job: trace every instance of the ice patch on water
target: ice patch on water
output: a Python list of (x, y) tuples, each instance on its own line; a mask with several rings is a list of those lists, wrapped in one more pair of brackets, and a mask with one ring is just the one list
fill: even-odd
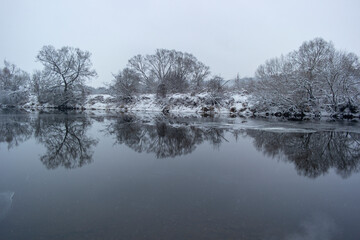
[(276, 127), (266, 127), (264, 128), (259, 128), (259, 130), (268, 131), (268, 132), (281, 133), (314, 133), (317, 131), (309, 129), (294, 128)]
[(13, 199), (15, 193), (13, 192), (0, 192), (0, 221), (2, 221), (7, 215), (11, 208), (12, 203)]

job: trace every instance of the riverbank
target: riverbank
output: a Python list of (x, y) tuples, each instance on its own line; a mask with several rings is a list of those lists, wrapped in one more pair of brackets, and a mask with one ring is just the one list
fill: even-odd
[[(360, 114), (347, 111), (340, 112), (335, 114), (327, 112), (321, 108), (319, 111), (297, 112), (290, 110), (285, 111), (275, 107), (269, 109), (265, 109), (253, 100), (250, 94), (245, 91), (236, 93), (226, 93), (222, 96), (214, 96), (209, 93), (191, 94), (171, 94), (164, 98), (157, 98), (155, 94), (143, 94), (135, 96), (130, 99), (124, 99), (120, 100), (108, 94), (90, 94), (84, 104), (74, 106), (74, 109), (81, 110), (95, 110), (111, 112), (161, 112), (165, 114), (193, 114), (201, 116), (229, 115), (233, 117), (250, 117), (273, 118), (283, 118), (293, 120), (301, 120), (325, 118), (344, 119), (356, 119), (360, 118)], [(40, 104), (37, 100), (36, 96), (30, 96), (28, 102), (19, 107), (27, 111), (45, 111), (56, 107), (49, 104)]]

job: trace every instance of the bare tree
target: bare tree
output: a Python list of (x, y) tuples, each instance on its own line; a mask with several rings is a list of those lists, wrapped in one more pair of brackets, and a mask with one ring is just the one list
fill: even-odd
[(96, 76), (96, 72), (92, 68), (92, 63), (90, 59), (91, 55), (88, 51), (83, 51), (77, 48), (67, 47), (63, 47), (60, 49), (56, 49), (52, 46), (44, 46), (37, 56), (37, 60), (41, 62), (44, 66), (43, 72), (43, 76), (47, 81), (51, 82), (51, 88), (47, 90), (57, 95), (55, 104), (60, 108), (67, 108), (71, 107), (70, 104), (75, 104), (80, 103), (83, 101), (86, 94), (84, 90), (84, 81)]
[(139, 91), (140, 81), (140, 77), (138, 73), (134, 70), (129, 68), (125, 68), (122, 72), (121, 70), (117, 75), (114, 75), (114, 81), (112, 86), (111, 87), (112, 90), (114, 95), (121, 99), (126, 98), (130, 98)]
[(332, 43), (329, 43), (324, 40), (320, 38), (316, 38), (311, 41), (305, 42), (300, 46), (299, 50), (291, 54), (292, 59), (296, 69), (296, 74), (295, 83), (297, 86), (305, 91), (307, 99), (311, 104), (317, 104), (313, 102), (317, 100), (322, 96), (320, 91), (323, 80), (324, 71), (329, 63), (329, 59), (330, 55), (334, 53), (335, 49)]
[(243, 86), (242, 87), (241, 79), (239, 73), (238, 73), (235, 78), (234, 83), (234, 88), (237, 90), (241, 90)]
[(0, 88), (4, 90), (16, 91), (20, 89), (22, 87), (26, 87), (26, 86), (29, 82), (29, 75), (25, 72), (17, 67), (16, 65), (4, 60), (4, 66), (1, 71), (0, 74)]
[(355, 106), (359, 106), (360, 102), (360, 65), (356, 54), (337, 51), (334, 51), (329, 58), (329, 62), (326, 68), (326, 73), (323, 77), (324, 81), (324, 85), (322, 89), (324, 93), (324, 104), (330, 107), (332, 111), (337, 112), (347, 107), (352, 108)]
[(4, 61), (4, 67), (0, 71), (0, 103), (10, 105), (17, 105), (23, 103), (25, 103), (28, 97), (28, 87), (30, 78), (29, 74), (20, 69), (14, 64), (9, 63), (8, 61)]
[(193, 67), (192, 78), (190, 81), (190, 83), (191, 87), (194, 92), (198, 92), (202, 90), (204, 86), (205, 79), (210, 75), (210, 68), (201, 62), (197, 61), (194, 65)]
[(45, 74), (44, 76), (44, 72), (36, 70), (33, 74), (31, 80), (31, 91), (35, 94), (37, 98), (39, 103), (49, 103), (47, 102), (55, 103), (57, 102), (57, 98), (60, 93), (54, 89), (53, 81), (49, 81), (49, 79)]
[(275, 105), (279, 107), (284, 109), (292, 107), (298, 108), (302, 109), (305, 102), (303, 98), (305, 96), (304, 92), (302, 88), (298, 88), (295, 83), (294, 69), (294, 65), (290, 56), (281, 56), (281, 57), (268, 60), (266, 63), (258, 67), (255, 76), (258, 80), (255, 84), (256, 85), (254, 95), (259, 101), (259, 105), (266, 109)]
[(215, 105), (221, 105), (222, 100), (224, 96), (225, 89), (226, 89), (225, 85), (226, 85), (228, 81), (224, 81), (224, 80), (222, 77), (215, 75), (208, 81), (207, 82), (207, 90), (210, 94), (209, 98), (207, 101), (208, 104)]
[(308, 112), (312, 111), (317, 112), (322, 108), (334, 113), (349, 108), (354, 112), (359, 104), (359, 93), (360, 65), (356, 54), (343, 52), (336, 50), (331, 42), (329, 43), (319, 37), (311, 41), (303, 43), (298, 50), (287, 55), (269, 60), (258, 68), (256, 72), (256, 77), (258, 80), (255, 84), (255, 96), (260, 106), (267, 108), (275, 106), (286, 111), (290, 109), (301, 112)]
[(137, 55), (129, 60), (128, 66), (139, 74), (141, 83), (146, 87), (146, 91), (151, 92), (157, 91), (159, 86), (165, 86), (167, 92), (185, 92), (189, 90), (189, 88), (194, 91), (199, 91), (203, 86), (204, 81), (210, 73), (209, 68), (199, 61), (191, 54), (173, 50), (161, 49), (157, 49), (155, 54), (143, 56)]
[(141, 80), (142, 84), (146, 87), (145, 91), (150, 92), (154, 90), (154, 86), (155, 78), (151, 71), (150, 72), (150, 67), (148, 61), (141, 55), (136, 55), (128, 61), (128, 67), (134, 70), (141, 76)]

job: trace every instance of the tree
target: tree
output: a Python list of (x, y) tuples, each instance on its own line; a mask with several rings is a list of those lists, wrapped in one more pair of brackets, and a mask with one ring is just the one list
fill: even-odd
[(237, 90), (241, 90), (242, 88), (241, 80), (240, 77), (239, 72), (236, 76), (235, 80), (234, 81), (234, 88)]
[(221, 97), (224, 92), (224, 86), (226, 83), (222, 77), (215, 75), (217, 76), (212, 77), (207, 83), (207, 87), (209, 92), (215, 97)]
[(257, 80), (255, 83), (255, 91), (253, 94), (259, 102), (259, 104), (265, 108), (273, 107), (275, 105), (280, 108), (287, 109), (291, 107), (302, 108), (304, 103), (303, 96), (305, 96), (303, 89), (296, 86), (294, 73), (295, 71), (294, 66), (291, 60), (290, 56), (281, 56), (281, 57), (268, 60), (265, 64), (259, 66), (256, 72), (255, 76)]
[(41, 104), (50, 102), (51, 103), (55, 103), (57, 102), (57, 98), (60, 93), (57, 91), (55, 91), (54, 86), (52, 81), (49, 81), (46, 75), (44, 75), (44, 72), (38, 70), (33, 73), (31, 80), (31, 91), (35, 94), (37, 98), (39, 103), (41, 103)]
[(314, 101), (318, 100), (321, 95), (321, 91), (320, 91), (323, 80), (323, 76), (325, 75), (324, 70), (326, 70), (327, 66), (330, 62), (329, 59), (334, 52), (335, 52), (335, 48), (331, 42), (329, 43), (324, 40), (320, 38), (316, 38), (311, 41), (305, 42), (300, 46), (299, 50), (294, 52), (291, 56), (296, 72), (295, 84), (300, 88), (304, 90), (306, 95), (307, 100), (312, 104), (316, 104)]
[(275, 106), (286, 111), (290, 109), (300, 112), (317, 112), (322, 108), (333, 113), (349, 108), (351, 111), (355, 111), (360, 102), (359, 80), (360, 78), (360, 65), (356, 54), (343, 52), (336, 50), (332, 43), (316, 37), (315, 39), (302, 44), (298, 50), (281, 57), (268, 60), (264, 64), (259, 66), (256, 72), (256, 77), (258, 80), (255, 85), (255, 97), (258, 101), (259, 105), (267, 108)]
[(9, 63), (8, 61), (4, 61), (4, 67), (0, 71), (0, 103), (14, 105), (25, 103), (28, 97), (28, 87), (30, 78), (29, 74), (20, 69), (14, 64)]
[(323, 89), (325, 97), (324, 100), (324, 104), (330, 107), (330, 110), (334, 112), (342, 111), (346, 108), (351, 108), (348, 110), (353, 111), (359, 106), (360, 102), (360, 65), (356, 54), (337, 51), (334, 51), (329, 58), (329, 63), (326, 70), (326, 74), (324, 76), (324, 84)]
[(197, 61), (194, 65), (193, 67), (192, 78), (190, 81), (190, 83), (192, 91), (197, 92), (203, 90), (205, 80), (210, 74), (210, 68), (201, 62)]
[(56, 49), (52, 46), (49, 45), (42, 48), (37, 56), (37, 60), (41, 62), (44, 66), (42, 77), (52, 86), (43, 94), (52, 94), (56, 96), (52, 103), (56, 105), (60, 108), (70, 108), (75, 104), (81, 103), (85, 100), (86, 92), (84, 87), (85, 80), (90, 79), (93, 77), (97, 76), (96, 71), (92, 69), (92, 63), (90, 59), (91, 55), (88, 51), (83, 51), (77, 48), (67, 47), (63, 47), (60, 49)]
[(16, 65), (4, 60), (4, 66), (0, 73), (0, 89), (4, 90), (15, 91), (19, 90), (21, 88), (26, 87), (29, 82), (29, 75), (25, 72), (17, 67), (16, 66)]
[(112, 90), (114, 95), (121, 99), (126, 98), (130, 98), (139, 91), (140, 83), (140, 75), (134, 70), (129, 68), (125, 68), (124, 70), (119, 72), (117, 75), (113, 75), (114, 77), (114, 81), (111, 87)]
[(166, 90), (173, 93), (178, 92), (185, 92), (189, 90), (200, 91), (205, 80), (210, 73), (209, 68), (199, 61), (191, 54), (173, 50), (161, 49), (157, 49), (155, 54), (143, 56), (141, 55), (137, 55), (129, 60), (128, 67), (139, 74), (141, 83), (146, 87), (146, 91), (155, 93), (160, 85), (165, 85)]

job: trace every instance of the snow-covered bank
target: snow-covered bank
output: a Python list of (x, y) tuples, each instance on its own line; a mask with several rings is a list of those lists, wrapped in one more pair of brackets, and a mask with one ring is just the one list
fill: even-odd
[[(88, 96), (86, 102), (82, 105), (73, 106), (77, 109), (83, 110), (120, 112), (156, 112), (171, 113), (176, 115), (189, 114), (203, 115), (208, 116), (216, 115), (248, 117), (282, 118), (291, 119), (304, 119), (325, 117), (342, 118), (360, 118), (359, 113), (353, 114), (354, 113), (345, 112), (335, 115), (325, 111), (311, 112), (302, 112), (300, 113), (289, 110), (284, 111), (275, 106), (271, 108), (260, 106), (250, 95), (245, 92), (240, 92), (236, 93), (226, 93), (221, 97), (215, 97), (209, 93), (202, 93), (194, 95), (190, 94), (171, 94), (164, 98), (157, 98), (155, 94), (144, 94), (138, 95), (126, 100), (120, 101), (111, 95), (105, 94), (92, 94)], [(21, 107), (29, 111), (50, 109), (56, 107), (49, 104), (40, 104), (35, 96), (30, 96), (28, 102)]]
[[(85, 103), (82, 105), (75, 106), (76, 109), (89, 110), (101, 110), (125, 112), (159, 112), (180, 113), (213, 114), (227, 114), (240, 112), (247, 115), (252, 115), (249, 106), (249, 96), (244, 93), (239, 93), (225, 96), (220, 99), (212, 96), (208, 92), (195, 95), (187, 94), (173, 94), (161, 99), (157, 98), (155, 94), (142, 94), (134, 97), (130, 100), (126, 101), (119, 101), (111, 95), (105, 94), (95, 94), (89, 95)], [(42, 104), (38, 103), (35, 96), (31, 96), (28, 102), (21, 107), (27, 109), (34, 109), (38, 110), (55, 107), (48, 104)]]
[(115, 98), (108, 95), (90, 95), (83, 107), (86, 109), (97, 109), (112, 110), (126, 112), (136, 112), (141, 111), (150, 112), (179, 113), (192, 113), (212, 115), (213, 114), (230, 114), (228, 113), (236, 114), (240, 112), (248, 116), (252, 115), (251, 109), (249, 106), (249, 96), (244, 93), (230, 94), (221, 98), (222, 99), (214, 97), (208, 93), (202, 93), (197, 95), (185, 94), (173, 94), (161, 99), (157, 98), (155, 94), (144, 94), (134, 97), (127, 103), (118, 103)]

